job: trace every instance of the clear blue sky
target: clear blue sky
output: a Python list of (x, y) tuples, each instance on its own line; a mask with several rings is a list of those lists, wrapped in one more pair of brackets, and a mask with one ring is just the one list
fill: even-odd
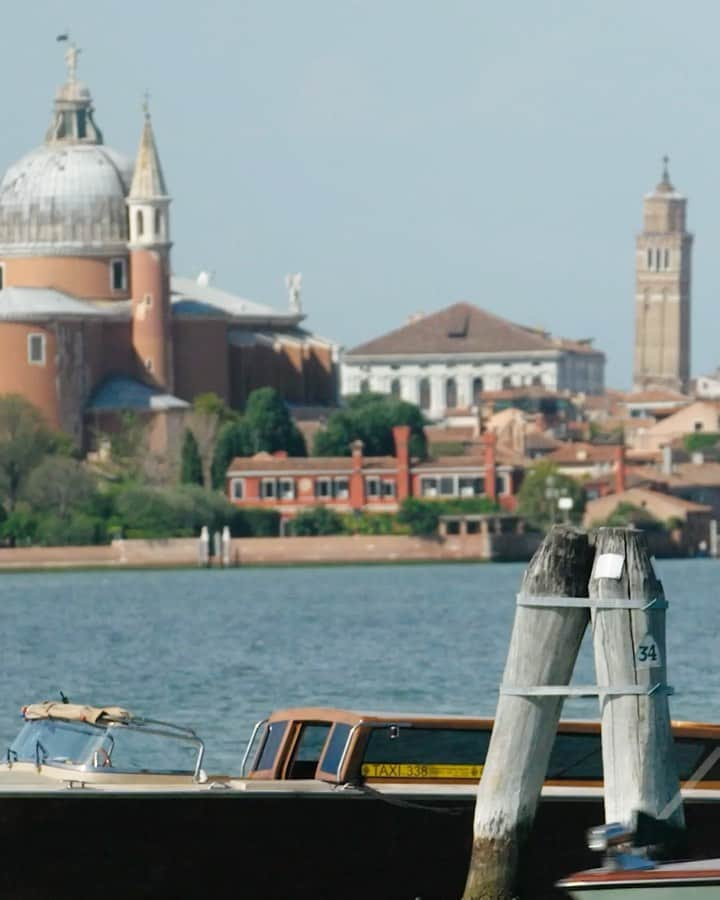
[(661, 155), (669, 153), (674, 185), (689, 196), (689, 224), (696, 235), (693, 294), (693, 374), (720, 364), (718, 316), (720, 221), (720, 6), (714, 2), (650, 0), (516, 0), (512, 4), (477, 0), (283, 0), (206, 0), (201, 4), (160, 0), (33, 2), (4, 7), (2, 69), (4, 125), (0, 153), (1, 169), (43, 139), (55, 88), (64, 78), (63, 48), (54, 36), (68, 28), (82, 50), (78, 75), (90, 85), (107, 144), (134, 156), (141, 126), (142, 93), (149, 89), (156, 134), (173, 201), (174, 270), (187, 275), (214, 269), (217, 285), (262, 302), (285, 306), (284, 274), (302, 270), (308, 327), (349, 347), (403, 323), (411, 312), (436, 310), (462, 298), (500, 315), (570, 337), (593, 336), (608, 355), (608, 384), (628, 387), (632, 370), (634, 237), (640, 226), (642, 195), (659, 180)]

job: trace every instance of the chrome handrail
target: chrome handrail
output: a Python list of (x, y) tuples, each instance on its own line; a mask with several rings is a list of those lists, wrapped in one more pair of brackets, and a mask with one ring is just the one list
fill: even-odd
[(246, 777), (246, 767), (251, 750), (256, 736), (260, 728), (268, 723), (268, 719), (266, 718), (257, 722), (254, 727), (244, 753), (241, 764), (241, 777)]

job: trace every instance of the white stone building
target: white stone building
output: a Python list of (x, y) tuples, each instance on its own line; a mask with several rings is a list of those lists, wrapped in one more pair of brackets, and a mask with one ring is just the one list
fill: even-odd
[(526, 386), (539, 386), (551, 391), (596, 394), (604, 392), (604, 354), (591, 346), (590, 342), (555, 339), (543, 332), (514, 324), (467, 303), (458, 303), (436, 313), (411, 320), (407, 325), (345, 352), (341, 368), (342, 394), (347, 395), (366, 391), (391, 394), (419, 405), (430, 419), (439, 419), (456, 410), (468, 410), (480, 404), (484, 393)]

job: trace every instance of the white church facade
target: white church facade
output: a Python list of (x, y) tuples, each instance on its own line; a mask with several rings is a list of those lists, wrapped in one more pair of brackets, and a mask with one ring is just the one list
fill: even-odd
[(417, 404), (430, 419), (439, 419), (456, 410), (468, 410), (478, 406), (486, 393), (533, 386), (556, 392), (599, 394), (604, 391), (605, 356), (587, 341), (573, 341), (553, 338), (546, 333), (511, 323), (467, 303), (458, 303), (434, 314), (415, 318), (403, 327), (352, 349), (344, 354), (341, 370), (342, 395), (370, 392), (389, 394)]

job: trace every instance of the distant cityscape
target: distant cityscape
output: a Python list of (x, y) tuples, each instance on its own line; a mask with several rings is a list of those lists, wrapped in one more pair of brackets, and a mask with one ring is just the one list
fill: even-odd
[[(68, 45), (66, 80), (56, 93), (53, 115), (42, 144), (7, 169), (0, 186), (0, 395), (18, 395), (34, 407), (51, 429), (66, 434), (89, 460), (106, 458), (109, 437), (124, 429), (129, 414), (143, 422), (149, 456), (175, 457), (193, 422), (197, 398), (214, 396), (230, 418), (241, 415), (255, 391), (269, 388), (286, 404), (306, 452), (315, 450), (312, 462), (291, 447), (249, 446), (226, 459), (225, 495), (234, 506), (272, 509), (284, 524), (316, 506), (347, 515), (398, 514), (406, 501), (487, 500), (489, 514), (532, 517), (522, 502), (527, 476), (545, 465), (548, 498), (555, 500), (555, 478), (569, 478), (582, 489), (582, 501), (559, 504), (549, 518), (572, 516), (589, 524), (624, 516), (627, 521), (663, 524), (663, 539), (682, 553), (716, 553), (715, 523), (720, 513), (720, 372), (691, 379), (691, 235), (686, 228), (687, 199), (673, 186), (666, 157), (657, 186), (644, 197), (642, 228), (636, 240), (634, 385), (630, 393), (605, 389), (605, 353), (587, 338), (557, 335), (508, 321), (467, 301), (451, 302), (439, 311), (416, 315), (393, 330), (347, 350), (306, 328), (300, 273), (287, 275), (288, 307), (281, 311), (216, 286), (208, 272), (186, 278), (171, 274), (171, 199), (147, 104), (134, 164), (104, 143), (89, 88), (77, 77), (77, 48)], [(317, 435), (334, 431), (349, 400), (383, 398), (401, 419), (387, 422), (386, 453), (373, 453), (358, 431), (328, 454)], [(404, 405), (418, 408), (424, 420), (422, 454), (414, 453)], [(480, 525), (464, 520), (461, 508), (448, 527), (464, 534)], [(207, 440), (198, 475), (215, 449)]]

